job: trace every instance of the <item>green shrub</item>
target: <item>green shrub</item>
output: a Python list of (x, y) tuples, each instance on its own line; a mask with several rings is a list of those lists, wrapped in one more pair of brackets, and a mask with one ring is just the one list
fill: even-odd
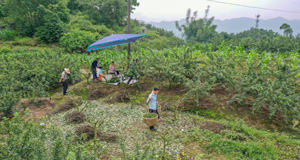
[(255, 159), (259, 160), (268, 159), (278, 159), (278, 149), (276, 146), (276, 142), (272, 138), (268, 139), (266, 137), (262, 138), (257, 138), (246, 135), (246, 134), (233, 131), (229, 131), (225, 130), (220, 133), (222, 134), (217, 134), (213, 132), (208, 130), (204, 130), (197, 128), (191, 128), (188, 135), (191, 141), (196, 141), (202, 144), (203, 147), (206, 152), (214, 152), (220, 155), (225, 155), (229, 159)]
[(12, 119), (4, 119), (0, 124), (0, 129), (3, 134), (9, 135), (2, 141), (1, 139), (0, 150), (0, 159), (28, 159), (35, 160), (64, 159), (67, 157), (74, 157), (71, 159), (91, 159), (87, 152), (83, 152), (84, 148), (83, 148), (76, 142), (74, 142), (71, 134), (63, 134), (63, 132), (57, 128), (53, 126), (49, 126), (40, 125), (32, 121), (28, 121), (23, 119), (17, 112)]
[(87, 31), (83, 31), (78, 29), (74, 29), (69, 32), (65, 33), (64, 36), (60, 39), (60, 43), (68, 52), (79, 51), (84, 52), (87, 47), (91, 44), (98, 40), (100, 37), (100, 35), (96, 33), (94, 33)]
[[(62, 36), (65, 28), (65, 24), (60, 20), (56, 14), (52, 14), (54, 15), (49, 15), (44, 18), (45, 19), (45, 23), (44, 25), (37, 28), (36, 36), (43, 42), (48, 43), (54, 43), (59, 42), (59, 40)], [(51, 13), (50, 11), (49, 14)]]
[(99, 33), (99, 34), (104, 36), (108, 36), (114, 33), (114, 31), (110, 29), (109, 29), (104, 25), (93, 25), (91, 21), (90, 21), (88, 16), (83, 14), (80, 12), (79, 11), (76, 15), (72, 16), (70, 21), (67, 25), (67, 30), (70, 31), (76, 29), (93, 32), (94, 33)]
[(6, 29), (1, 31), (0, 32), (0, 40), (9, 41), (15, 40), (16, 36), (16, 35), (15, 31)]
[(0, 50), (0, 54), (5, 54), (11, 52), (11, 49), (8, 47), (2, 47)]

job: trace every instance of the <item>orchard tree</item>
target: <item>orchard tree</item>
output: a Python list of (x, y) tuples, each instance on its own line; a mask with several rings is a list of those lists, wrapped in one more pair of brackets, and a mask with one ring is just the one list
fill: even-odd
[(67, 6), (62, 3), (64, 2), (59, 2), (58, 4), (52, 5), (52, 4), (48, 6), (49, 10), (43, 6), (39, 6), (38, 9), (38, 14), (40, 15), (44, 15), (42, 19), (40, 20), (42, 24), (42, 25), (38, 27), (35, 35), (42, 41), (46, 43), (55, 43), (59, 41), (59, 40), (62, 36), (67, 24), (63, 23), (69, 21), (69, 16)]

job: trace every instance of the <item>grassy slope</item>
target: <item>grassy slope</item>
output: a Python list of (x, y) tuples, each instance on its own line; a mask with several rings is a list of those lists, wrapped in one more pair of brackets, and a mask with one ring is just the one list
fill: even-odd
[(1, 41), (0, 45), (0, 49), (3, 48), (8, 48), (13, 52), (24, 52), (33, 51), (37, 51), (54, 50), (52, 49), (59, 50), (64, 50), (58, 46), (54, 44), (52, 45), (43, 44), (39, 42), (36, 38), (32, 38), (26, 37), (24, 38), (16, 38), (16, 40), (12, 41)]
[[(157, 155), (163, 148), (163, 137), (168, 141), (166, 151), (171, 159), (181, 158), (186, 159), (298, 159), (300, 154), (300, 142), (286, 135), (275, 132), (260, 130), (247, 126), (244, 121), (238, 118), (233, 114), (230, 115), (225, 112), (221, 113), (219, 109), (203, 110), (198, 110), (197, 114), (186, 112), (179, 112), (176, 120), (174, 117), (175, 112), (174, 107), (176, 100), (184, 93), (181, 88), (176, 87), (169, 89), (163, 85), (146, 82), (142, 82), (139, 88), (137, 85), (131, 86), (124, 85), (116, 86), (110, 86), (102, 84), (92, 84), (87, 85), (84, 81), (69, 88), (70, 97), (62, 97), (60, 90), (54, 93), (51, 97), (56, 100), (57, 105), (71, 97), (76, 97), (91, 103), (83, 109), (84, 114), (91, 119), (101, 119), (105, 121), (100, 130), (105, 133), (110, 133), (118, 136), (119, 141), (114, 143), (103, 142), (104, 157), (109, 158), (116, 157), (120, 158), (122, 154), (121, 143), (125, 145), (128, 153), (134, 153), (138, 144), (141, 150), (149, 146), (155, 149)], [(163, 105), (163, 111), (157, 132), (151, 132), (147, 126), (142, 122), (142, 115), (147, 112), (147, 107), (144, 101), (154, 85), (158, 85), (162, 89), (158, 99)], [(66, 132), (74, 132), (74, 128), (83, 124), (68, 124), (64, 117), (68, 113), (73, 111), (76, 109), (54, 115), (43, 120), (47, 124), (54, 124), (61, 128)], [(121, 91), (127, 91), (132, 103), (109, 103), (106, 101), (112, 98)], [(100, 90), (104, 92), (105, 97), (94, 100), (86, 100), (89, 94), (93, 90)]]

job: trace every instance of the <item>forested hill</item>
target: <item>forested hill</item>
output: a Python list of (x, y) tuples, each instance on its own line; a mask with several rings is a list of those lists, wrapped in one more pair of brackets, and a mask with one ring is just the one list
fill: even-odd
[[(42, 50), (52, 45), (67, 52), (78, 53), (83, 53), (88, 46), (96, 41), (112, 34), (120, 34), (127, 33), (127, 1), (123, 0), (107, 0), (103, 1), (85, 0), (55, 0), (47, 1), (25, 0), (20, 1), (18, 0), (0, 0), (0, 53), (6, 53), (33, 50)], [(288, 21), (281, 18), (270, 20), (260, 20), (258, 28), (255, 28), (255, 19), (247, 18), (243, 18), (221, 21), (215, 19), (209, 16), (209, 5), (205, 12), (205, 18), (200, 18), (190, 14), (193, 12), (189, 9), (187, 13), (188, 18), (179, 22), (176, 27), (175, 22), (164, 22), (152, 25), (139, 22), (138, 20), (131, 20), (131, 33), (140, 34), (147, 34), (147, 38), (144, 38), (136, 42), (132, 49), (135, 50), (139, 47), (143, 48), (162, 49), (172, 48), (184, 45), (188, 45), (193, 46), (198, 43), (202, 45), (203, 50), (217, 50), (221, 44), (233, 47), (242, 46), (248, 51), (254, 48), (259, 52), (267, 51), (272, 52), (287, 52), (300, 50), (300, 36), (299, 32), (300, 20)], [(133, 14), (139, 5), (138, 0), (133, 0), (131, 4), (131, 10)], [(177, 37), (170, 31), (164, 29), (175, 31)], [(184, 39), (180, 39), (178, 35), (184, 35)], [(119, 46), (120, 49), (126, 49), (126, 46)], [(267, 25), (267, 29), (260, 29)], [(189, 23), (183, 24), (186, 19)], [(230, 34), (234, 32), (239, 34)], [(285, 43), (288, 41), (292, 43)], [(276, 32), (282, 33), (281, 35)], [(163, 27), (163, 29), (157, 27)]]
[[(37, 44), (44, 44), (44, 46), (54, 45), (63, 49), (68, 52), (84, 52), (87, 47), (94, 42), (102, 38), (112, 34), (120, 34), (127, 33), (127, 0), (107, 0), (103, 1), (85, 0), (54, 0), (48, 1), (26, 0), (0, 0), (0, 41), (2, 44), (0, 47), (0, 53), (15, 52), (14, 46), (9, 45), (17, 40), (16, 44), (21, 45), (35, 44), (32, 46), (37, 46)], [(184, 41), (174, 36), (172, 32), (167, 32), (163, 30), (152, 27), (151, 28), (143, 26), (133, 19), (131, 25), (131, 33), (140, 34), (147, 32), (147, 39), (145, 38), (138, 42), (140, 46), (144, 47), (150, 45), (155, 48), (160, 49), (178, 46), (183, 44)], [(135, 8), (139, 6), (138, 0), (132, 0), (131, 5), (131, 11), (134, 12)], [(23, 50), (21, 47), (17, 50)]]
[[(213, 22), (213, 24), (217, 25), (216, 31), (219, 32), (235, 33), (235, 34), (243, 31), (248, 30), (252, 27), (255, 27), (255, 20), (256, 19), (252, 18), (240, 17), (242, 18), (236, 18), (224, 20), (220, 20), (216, 19)], [(271, 30), (278, 33), (283, 34), (283, 30), (280, 30), (280, 26), (284, 23), (286, 23), (290, 25), (294, 32), (292, 33), (295, 35), (299, 33), (300, 33), (300, 19), (289, 20), (281, 17), (265, 20), (261, 19), (259, 23), (259, 27), (258, 28), (266, 29), (267, 30)], [(151, 24), (156, 27), (166, 29), (164, 30), (172, 31), (174, 32), (176, 36), (181, 37), (181, 36), (180, 32), (176, 29), (175, 22), (176, 21), (163, 21), (159, 22), (149, 22), (149, 24)], [(185, 19), (181, 19), (178, 24), (183, 24), (185, 23)]]

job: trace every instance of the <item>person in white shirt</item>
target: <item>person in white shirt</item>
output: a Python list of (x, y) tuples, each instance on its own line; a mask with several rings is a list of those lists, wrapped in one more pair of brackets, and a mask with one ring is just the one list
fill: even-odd
[(97, 65), (96, 72), (97, 80), (99, 78), (100, 70), (100, 65)]
[(64, 68), (64, 72), (63, 70), (60, 80), (58, 81), (63, 84), (63, 95), (67, 95), (67, 90), (68, 86), (67, 79), (67, 74), (70, 74), (70, 72), (68, 68)]

